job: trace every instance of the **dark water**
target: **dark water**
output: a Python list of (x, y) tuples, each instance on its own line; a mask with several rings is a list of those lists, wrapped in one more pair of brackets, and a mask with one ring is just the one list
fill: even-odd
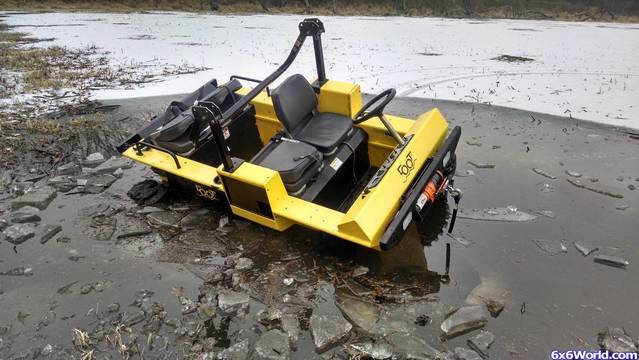
[[(596, 348), (596, 333), (606, 326), (623, 327), (637, 338), (639, 334), (637, 307), (639, 264), (638, 224), (639, 192), (627, 186), (639, 186), (639, 142), (623, 133), (536, 113), (533, 122), (528, 112), (472, 104), (396, 98), (386, 112), (412, 117), (437, 105), (452, 124), (464, 127), (458, 151), (458, 171), (473, 170), (474, 176), (457, 177), (455, 185), (465, 191), (461, 206), (465, 210), (512, 206), (538, 217), (528, 222), (481, 221), (458, 218), (453, 235), (464, 239), (460, 242), (446, 235), (450, 207), (439, 203), (422, 225), (412, 227), (399, 247), (385, 253), (373, 252), (298, 227), (281, 234), (235, 218), (223, 233), (216, 230), (224, 214), (222, 206), (211, 206), (211, 216), (194, 230), (173, 233), (165, 229), (139, 239), (115, 240), (118, 233), (150, 228), (144, 216), (135, 215), (136, 205), (126, 197), (126, 191), (135, 183), (153, 174), (140, 166), (126, 171), (124, 176), (102, 195), (59, 195), (42, 215), (44, 223), (61, 223), (68, 243), (57, 242), (55, 238), (44, 245), (32, 240), (15, 248), (7, 242), (0, 243), (0, 271), (22, 266), (33, 268), (34, 276), (0, 276), (0, 326), (11, 326), (0, 353), (13, 354), (28, 350), (36, 344), (70, 345), (72, 328), (91, 329), (109, 304), (117, 301), (124, 311), (134, 312), (139, 309), (131, 305), (138, 289), (154, 290), (154, 299), (164, 304), (171, 317), (179, 317), (179, 303), (173, 294), (176, 288), (183, 288), (184, 295), (195, 299), (201, 282), (198, 259), (217, 252), (226, 255), (239, 252), (256, 262), (250, 283), (252, 296), (249, 315), (224, 322), (217, 318), (206, 330), (223, 347), (244, 338), (256, 339), (254, 315), (268, 304), (275, 304), (292, 289), (301, 289), (321, 281), (314, 295), (314, 313), (336, 313), (334, 298), (361, 291), (364, 298), (383, 305), (391, 318), (411, 323), (422, 308), (437, 299), (437, 310), (430, 312), (432, 323), (414, 328), (417, 335), (439, 350), (465, 345), (468, 334), (442, 343), (439, 326), (447, 311), (470, 300), (469, 293), (495, 297), (505, 302), (505, 310), (485, 327), (497, 336), (490, 357), (546, 358), (553, 349)], [(80, 210), (101, 203), (125, 208), (116, 215), (117, 225), (111, 241), (98, 241), (94, 239), (107, 230), (78, 215)], [(581, 255), (573, 245), (573, 240), (597, 245), (602, 253), (622, 256), (631, 263), (625, 270), (606, 266)], [(116, 116), (133, 113), (129, 124), (132, 129), (153, 109), (162, 106), (166, 98), (126, 100)], [(159, 206), (177, 208), (181, 217), (204, 204), (173, 196)], [(310, 332), (303, 330), (292, 358), (303, 359), (314, 353)], [(624, 196), (621, 200), (572, 185), (565, 171), (576, 171), (584, 175), (578, 179), (588, 186)], [(552, 255), (537, 247), (535, 239), (565, 244), (567, 251)], [(370, 272), (354, 284), (348, 273), (358, 265), (370, 267)], [(83, 284), (103, 282), (104, 291), (79, 294)], [(450, 280), (445, 279), (445, 244), (451, 243)], [(55, 321), (36, 330), (46, 312), (55, 311)], [(468, 161), (496, 165), (491, 169), (475, 169)], [(538, 168), (557, 177), (553, 180), (536, 174), (531, 168)], [(552, 210), (555, 219), (536, 214), (540, 210)], [(415, 305), (401, 303), (407, 296), (417, 300)], [(289, 288), (281, 281), (293, 278), (295, 283)], [(67, 293), (58, 289), (71, 284)], [(630, 205), (623, 211), (615, 208)]]

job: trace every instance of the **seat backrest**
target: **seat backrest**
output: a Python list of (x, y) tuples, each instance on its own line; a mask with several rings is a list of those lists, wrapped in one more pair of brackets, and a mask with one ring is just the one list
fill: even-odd
[(313, 89), (307, 80), (302, 75), (296, 74), (288, 78), (272, 92), (271, 96), (276, 114), (278, 118), (282, 123), (289, 134), (293, 135), (296, 129), (300, 128), (300, 126), (312, 117), (312, 112), (316, 109), (318, 102), (317, 97)]

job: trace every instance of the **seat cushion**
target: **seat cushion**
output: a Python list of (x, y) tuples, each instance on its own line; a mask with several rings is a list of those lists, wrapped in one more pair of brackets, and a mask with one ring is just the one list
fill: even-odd
[(350, 131), (353, 127), (351, 118), (340, 114), (330, 113), (320, 113), (311, 118), (307, 125), (292, 136), (296, 139), (312, 145), (323, 153), (327, 154), (333, 152), (337, 146), (345, 140)]
[(318, 103), (317, 96), (308, 81), (301, 75), (295, 74), (288, 78), (272, 92), (271, 96), (275, 112), (278, 118), (285, 128), (288, 133), (292, 134), (300, 128), (302, 128), (312, 115), (312, 113), (316, 108)]
[(181, 137), (186, 134), (188, 134), (194, 122), (194, 117), (191, 111), (184, 111), (169, 122), (163, 125), (159, 130), (158, 134), (153, 138), (159, 141), (168, 142)]
[(258, 153), (251, 162), (258, 165), (277, 171), (278, 171), (286, 188), (289, 193), (297, 193), (302, 190), (307, 183), (317, 174), (322, 164), (322, 155), (313, 147), (302, 142), (286, 139), (279, 141), (273, 141), (266, 145), (264, 149)]

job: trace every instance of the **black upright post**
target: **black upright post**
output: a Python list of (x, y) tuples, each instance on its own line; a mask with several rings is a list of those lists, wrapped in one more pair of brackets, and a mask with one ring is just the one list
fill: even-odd
[(318, 78), (317, 80), (318, 84), (318, 89), (327, 81), (326, 77), (324, 60), (322, 42), (321, 37), (321, 33), (317, 32), (313, 37), (314, 50), (317, 70), (317, 74)]

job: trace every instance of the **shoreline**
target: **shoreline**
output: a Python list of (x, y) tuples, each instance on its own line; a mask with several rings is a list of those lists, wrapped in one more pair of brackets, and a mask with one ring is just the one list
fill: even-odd
[(3, 7), (0, 3), (0, 12), (25, 14), (42, 13), (71, 12), (126, 14), (131, 13), (187, 13), (209, 15), (249, 16), (256, 15), (294, 15), (310, 17), (319, 16), (352, 17), (391, 17), (426, 18), (480, 21), (503, 20), (565, 21), (570, 22), (621, 24), (639, 24), (639, 15), (616, 15), (615, 18), (594, 17), (580, 18), (572, 14), (562, 12), (544, 16), (505, 16), (498, 11), (494, 12), (479, 13), (468, 16), (458, 14), (447, 15), (425, 12), (406, 13), (383, 11), (357, 11), (332, 12), (327, 9), (321, 8), (312, 9), (308, 12), (303, 9), (276, 9), (268, 11), (261, 11), (251, 8), (243, 10), (242, 9), (220, 10), (213, 11), (204, 9), (178, 8), (159, 8), (145, 7), (137, 8), (125, 7), (121, 8), (115, 7), (79, 7), (75, 6), (33, 7), (26, 6), (22, 7)]
[[(574, 126), (577, 128), (581, 128), (607, 131), (629, 135), (630, 137), (639, 139), (639, 129), (625, 126), (616, 125), (573, 117), (571, 118), (548, 113), (538, 112), (512, 107), (466, 101), (462, 101), (443, 99), (404, 96), (396, 96), (396, 100), (412, 102), (426, 102), (444, 104), (451, 106), (463, 106), (478, 107), (484, 110), (490, 109), (494, 109), (498, 111), (509, 112), (515, 111), (528, 113), (536, 119), (539, 117), (552, 118), (551, 121), (569, 126)], [(176, 93), (159, 95), (96, 99), (94, 101), (101, 103), (107, 106), (115, 104), (128, 103), (130, 102), (138, 104), (147, 102), (156, 103), (161, 99), (166, 99), (167, 104), (172, 100), (178, 99), (189, 94), (185, 93)], [(363, 99), (369, 99), (377, 94), (362, 93)], [(534, 122), (532, 118), (530, 122)]]

